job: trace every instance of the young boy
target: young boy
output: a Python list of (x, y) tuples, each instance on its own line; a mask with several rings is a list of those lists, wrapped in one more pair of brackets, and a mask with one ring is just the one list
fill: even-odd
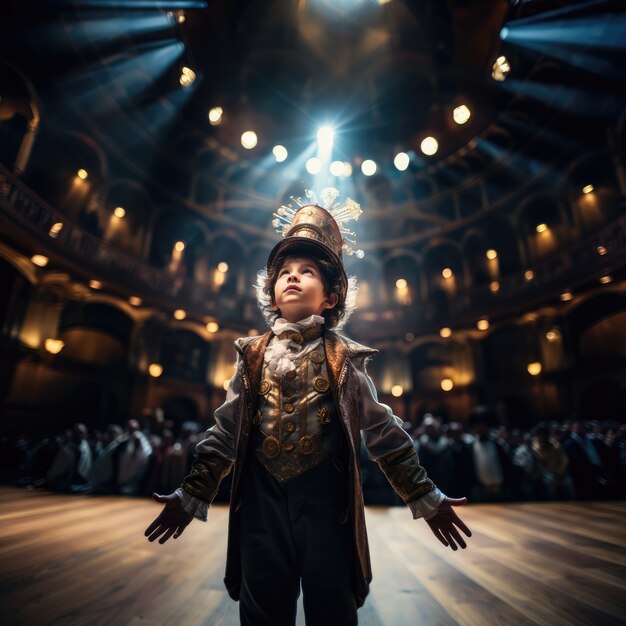
[(428, 478), (398, 417), (377, 401), (376, 391), (364, 365), (376, 351), (332, 332), (346, 320), (354, 307), (355, 281), (346, 277), (340, 254), (346, 246), (342, 221), (359, 206), (350, 200), (327, 209), (308, 204), (295, 211), (283, 206), (284, 237), (270, 253), (266, 273), (259, 273), (258, 301), (272, 329), (262, 336), (237, 339), (237, 370), (230, 383), (225, 403), (215, 412), (216, 423), (197, 446), (198, 454), (190, 474), (174, 494), (153, 497), (166, 506), (145, 532), (150, 541), (179, 537), (193, 517), (203, 520), (223, 478), (233, 469), (225, 584), (231, 597), (240, 602), (241, 625), (293, 626), (301, 584), (307, 626), (349, 626), (357, 623), (357, 608), (364, 603), (371, 577), (359, 464), (361, 438), (393, 487), (411, 509), (414, 518), (425, 517), (433, 533), (447, 547), (467, 547), (458, 529), (468, 536), (472, 534), (451, 508), (465, 503), (467, 499), (448, 499)]

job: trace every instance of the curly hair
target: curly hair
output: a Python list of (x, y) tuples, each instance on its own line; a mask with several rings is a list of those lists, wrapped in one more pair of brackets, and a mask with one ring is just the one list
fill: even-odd
[[(325, 319), (325, 326), (330, 329), (341, 329), (347, 322), (356, 307), (357, 282), (355, 277), (348, 277), (348, 287), (345, 296), (342, 292), (340, 271), (334, 264), (323, 258), (313, 257), (309, 254), (298, 253), (314, 261), (320, 272), (324, 289), (325, 298), (335, 293), (338, 297), (338, 302), (333, 308), (324, 310), (322, 314)], [(288, 250), (283, 254), (279, 254), (271, 267), (264, 268), (257, 273), (256, 289), (257, 303), (267, 323), (271, 326), (279, 316), (280, 312), (271, 309), (274, 292), (274, 288), (278, 278), (278, 272), (285, 259), (296, 254), (295, 250)]]

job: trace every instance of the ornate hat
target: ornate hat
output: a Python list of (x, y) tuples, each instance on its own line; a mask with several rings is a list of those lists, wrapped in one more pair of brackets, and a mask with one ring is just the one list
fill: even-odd
[(348, 287), (348, 281), (342, 261), (342, 252), (362, 258), (364, 254), (362, 250), (353, 250), (355, 240), (348, 238), (356, 236), (344, 225), (351, 220), (357, 220), (362, 212), (360, 205), (349, 197), (341, 202), (335, 202), (340, 192), (332, 187), (321, 190), (321, 201), (316, 200), (315, 193), (309, 190), (305, 192), (308, 202), (304, 203), (301, 198), (290, 197), (299, 207), (295, 209), (291, 204), (281, 206), (274, 215), (272, 224), (279, 233), (283, 235), (283, 239), (277, 243), (270, 253), (267, 264), (268, 268), (272, 267), (279, 254), (305, 252), (328, 260), (336, 266), (340, 273), (344, 298)]

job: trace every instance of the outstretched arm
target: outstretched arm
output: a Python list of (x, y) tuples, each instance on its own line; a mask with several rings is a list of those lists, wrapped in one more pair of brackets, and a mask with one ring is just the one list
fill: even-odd
[(466, 543), (459, 531), (459, 529), (469, 538), (472, 533), (462, 520), (457, 515), (453, 507), (466, 504), (468, 498), (459, 498), (457, 499), (446, 497), (435, 512), (426, 518), (425, 518), (432, 532), (443, 545), (447, 547), (451, 547), (455, 552), (458, 548), (457, 543), (462, 549), (466, 549)]

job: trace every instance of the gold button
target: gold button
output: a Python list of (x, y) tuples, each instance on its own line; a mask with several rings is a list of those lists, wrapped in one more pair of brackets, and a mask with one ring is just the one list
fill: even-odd
[(318, 393), (323, 393), (329, 390), (329, 380), (322, 376), (318, 376), (313, 379), (313, 386)]
[(301, 438), (299, 442), (299, 447), (301, 452), (306, 455), (310, 455), (314, 450), (314, 442), (311, 436), (308, 435)]
[(275, 458), (279, 455), (280, 451), (280, 445), (278, 441), (275, 437), (270, 436), (265, 438), (262, 443), (261, 450), (265, 457), (271, 459)]
[(295, 430), (295, 425), (293, 422), (289, 421), (288, 421), (284, 423), (284, 428), (286, 431), (291, 433), (292, 432)]
[(291, 403), (285, 403), (284, 408), (285, 412), (290, 414), (294, 412), (295, 410), (295, 405)]
[(324, 360), (324, 356), (321, 352), (317, 351), (313, 351), (312, 353), (311, 351), (310, 357), (311, 361), (317, 364), (321, 364)]
[(259, 389), (259, 394), (264, 395), (265, 395), (270, 391), (271, 387), (271, 383), (267, 380), (263, 380), (260, 384)]
[(287, 374), (285, 374), (285, 377), (290, 380), (291, 380), (295, 379), (296, 375), (296, 371), (294, 370), (287, 372)]
[(287, 387), (284, 391), (284, 395), (287, 397), (291, 397), (291, 396), (295, 395), (296, 391), (297, 390), (291, 387)]
[(282, 447), (284, 451), (291, 452), (294, 448), (295, 446), (293, 442), (289, 441), (288, 441), (284, 443)]
[(319, 409), (318, 408), (317, 414), (318, 420), (320, 424), (326, 425), (330, 423), (331, 421), (330, 412), (328, 408), (324, 407)]

